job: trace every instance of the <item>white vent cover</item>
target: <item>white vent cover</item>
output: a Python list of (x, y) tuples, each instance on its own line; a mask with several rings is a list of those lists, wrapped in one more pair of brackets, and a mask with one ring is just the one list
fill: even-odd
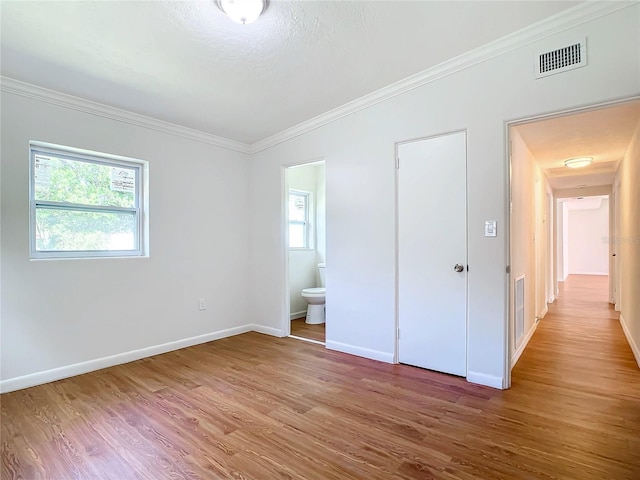
[(535, 65), (536, 78), (540, 78), (578, 68), (582, 67), (587, 65), (586, 38), (580, 41), (567, 46), (546, 52), (537, 54), (535, 58), (536, 67)]

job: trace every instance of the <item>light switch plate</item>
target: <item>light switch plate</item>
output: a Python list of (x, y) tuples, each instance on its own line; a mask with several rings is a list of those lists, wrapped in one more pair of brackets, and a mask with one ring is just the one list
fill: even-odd
[(497, 235), (497, 221), (493, 220), (494, 221), (485, 221), (485, 237), (496, 237)]

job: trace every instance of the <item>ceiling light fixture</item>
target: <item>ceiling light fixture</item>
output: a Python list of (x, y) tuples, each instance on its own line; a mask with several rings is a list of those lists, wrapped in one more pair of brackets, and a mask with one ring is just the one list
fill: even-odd
[(217, 0), (218, 7), (230, 18), (234, 21), (241, 24), (247, 24), (252, 23), (257, 20), (266, 7), (266, 0)]
[(581, 157), (579, 158), (575, 158), (569, 159), (564, 162), (565, 166), (571, 168), (582, 168), (592, 164), (594, 158), (590, 157)]

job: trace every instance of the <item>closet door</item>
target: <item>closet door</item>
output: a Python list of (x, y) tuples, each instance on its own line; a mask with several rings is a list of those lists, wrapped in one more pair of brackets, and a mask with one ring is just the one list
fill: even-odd
[(398, 296), (399, 325), (398, 356), (399, 362), (466, 377), (467, 325), (467, 222), (466, 199), (466, 132), (458, 132), (432, 138), (399, 144), (398, 149)]

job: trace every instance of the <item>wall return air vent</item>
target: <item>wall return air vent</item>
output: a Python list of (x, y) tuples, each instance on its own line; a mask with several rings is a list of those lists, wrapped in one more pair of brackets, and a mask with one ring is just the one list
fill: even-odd
[(536, 79), (582, 67), (587, 65), (586, 37), (580, 41), (567, 46), (546, 52), (537, 54), (535, 58), (536, 65), (535, 74)]

